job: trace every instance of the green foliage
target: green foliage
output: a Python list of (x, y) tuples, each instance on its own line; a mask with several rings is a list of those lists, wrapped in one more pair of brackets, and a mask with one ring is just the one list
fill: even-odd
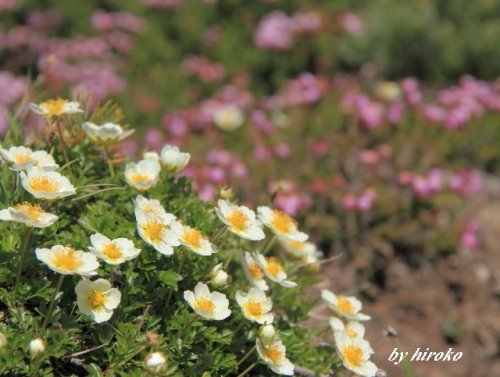
[[(163, 352), (168, 365), (161, 375), (176, 376), (222, 376), (237, 375), (259, 359), (254, 348), (258, 326), (244, 318), (234, 299), (236, 290), (249, 288), (239, 261), (231, 256), (243, 250), (255, 250), (263, 246), (238, 238), (227, 231), (214, 242), (219, 252), (209, 257), (197, 255), (182, 247), (177, 248), (172, 257), (161, 255), (139, 237), (136, 230), (133, 200), (140, 192), (126, 185), (122, 165), (115, 166), (116, 176), (111, 179), (104, 156), (95, 145), (74, 135), (68, 156), (73, 163), (62, 171), (77, 188), (77, 195), (51, 201), (41, 201), (44, 209), (58, 215), (60, 219), (50, 227), (26, 232), (23, 224), (1, 221), (0, 226), (0, 330), (8, 339), (7, 345), (0, 350), (0, 376), (40, 376), (63, 375), (85, 376), (149, 376), (143, 360), (149, 352)], [(97, 275), (109, 280), (121, 293), (121, 302), (109, 321), (98, 324), (79, 311), (76, 302), (75, 286), (81, 278), (74, 275), (65, 276), (60, 292), (56, 292), (55, 283), (61, 275), (54, 273), (36, 259), (34, 249), (60, 244), (83, 250), (88, 248), (90, 235), (98, 231), (112, 239), (122, 237), (130, 238), (143, 251), (136, 259), (120, 265), (108, 265), (102, 262)], [(308, 336), (308, 330), (301, 326), (314, 302), (301, 294), (303, 288), (316, 282), (313, 274), (306, 269), (294, 268), (291, 260), (286, 263), (286, 268), (295, 271), (291, 277), (299, 283), (299, 288), (287, 289), (274, 285), (270, 292), (279, 321), (276, 325), (290, 351), (290, 360), (321, 374), (339, 366), (332, 347), (318, 347), (319, 339)], [(162, 173), (158, 184), (144, 195), (159, 200), (167, 211), (175, 215), (184, 223), (195, 227), (211, 238), (224, 226), (213, 213), (213, 204), (201, 203), (188, 180)], [(223, 321), (206, 321), (192, 310), (183, 298), (183, 291), (193, 289), (197, 282), (209, 281), (208, 273), (216, 263), (226, 263), (226, 270), (234, 280), (230, 285), (217, 289), (228, 295), (232, 315)], [(20, 186), (15, 173), (5, 164), (0, 168), (1, 184), (0, 204), (3, 209), (24, 200), (34, 201)], [(44, 353), (32, 356), (29, 351), (29, 341), (40, 336), (47, 343)], [(19, 285), (15, 287), (21, 247), (27, 236), (29, 241)], [(22, 136), (13, 122), (13, 127), (4, 141), (3, 146), (20, 145)], [(258, 364), (251, 373), (256, 376), (267, 376), (271, 373), (267, 366)], [(53, 153), (57, 162), (64, 161), (59, 146), (54, 144)], [(98, 109), (96, 117), (112, 110), (116, 113), (114, 105), (107, 104), (104, 109)], [(55, 298), (55, 311), (48, 308)], [(43, 323), (48, 314), (48, 326), (44, 328)], [(75, 125), (67, 124), (67, 130), (73, 130)]]

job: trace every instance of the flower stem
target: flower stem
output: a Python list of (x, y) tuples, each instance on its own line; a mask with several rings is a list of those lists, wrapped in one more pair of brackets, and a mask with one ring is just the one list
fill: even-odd
[(110, 158), (109, 149), (110, 148), (106, 145), (104, 148), (109, 171), (110, 171), (111, 177), (113, 178), (115, 177), (115, 173), (112, 161)]
[(211, 241), (214, 242), (216, 240), (226, 232), (227, 228), (228, 227), (224, 226), (222, 227), (221, 227), (213, 237)]
[(251, 371), (258, 363), (259, 362), (255, 362), (252, 364), (236, 377), (243, 377), (247, 375), (247, 373)]
[(55, 290), (51, 300), (51, 302), (46, 315), (44, 321), (42, 325), (42, 331), (43, 329), (44, 331), (47, 326), (53, 310), (56, 301), (57, 295), (59, 292), (61, 288), (65, 275), (61, 274), (57, 282)]
[[(70, 163), (70, 160), (68, 156), (67, 148), (66, 144), (64, 140), (61, 123), (60, 124), (59, 118), (56, 117), (56, 120), (55, 120), (57, 132), (62, 151), (65, 159), (65, 163), (68, 164)], [(72, 172), (71, 166), (69, 169), (71, 174)]]
[(238, 361), (237, 366), (241, 365), (255, 350), (256, 349), (256, 345), (254, 345), (243, 357), (243, 358)]
[(32, 229), (31, 227), (26, 227), (24, 231), (20, 250), (19, 263), (16, 278), (14, 289), (14, 294), (17, 295), (17, 291), (19, 283), (26, 252), (29, 244), (29, 241)]
[(268, 238), (268, 239), (264, 245), (263, 245), (261, 253), (262, 255), (266, 255), (269, 250), (271, 249), (276, 239), (276, 237), (274, 234), (272, 237)]

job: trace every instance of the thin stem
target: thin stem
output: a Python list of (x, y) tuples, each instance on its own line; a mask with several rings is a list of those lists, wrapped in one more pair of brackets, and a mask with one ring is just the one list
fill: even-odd
[(254, 345), (243, 357), (239, 362), (238, 360), (237, 366), (241, 365), (255, 350), (256, 349), (256, 345)]
[(276, 236), (274, 235), (270, 238), (268, 238), (268, 239), (262, 248), (261, 254), (265, 255), (272, 247), (276, 239)]
[(109, 146), (104, 146), (104, 147), (108, 168), (110, 172), (112, 178), (116, 177), (115, 176), (115, 173), (113, 164), (111, 159), (110, 158), (109, 150)]
[(214, 242), (216, 240), (226, 232), (227, 228), (228, 227), (225, 226), (221, 227), (213, 237), (211, 241), (212, 242)]
[[(185, 254), (183, 253), (182, 255), (181, 253), (179, 265), (177, 270), (177, 274), (180, 275), (180, 273), (185, 261), (187, 258)], [(168, 308), (173, 291), (173, 289), (172, 288), (169, 292), (169, 293), (166, 300), (165, 307)]]
[(110, 187), (112, 188), (101, 189), (103, 190), (98, 190), (88, 194), (72, 199), (71, 201), (74, 202), (85, 199), (87, 198), (98, 194), (104, 192), (116, 190), (126, 190), (126, 188), (122, 187)]
[(20, 280), (21, 274), (26, 252), (29, 244), (29, 241), (32, 229), (31, 227), (26, 227), (24, 231), (20, 250), (19, 263), (16, 278), (14, 290), (14, 294), (17, 295), (17, 291)]
[(53, 310), (56, 300), (57, 295), (59, 292), (61, 288), (65, 275), (61, 274), (56, 285), (56, 287), (54, 293), (52, 297), (51, 302), (46, 315), (44, 321), (42, 325), (42, 330), (45, 330), (46, 326), (47, 326)]
[[(56, 127), (58, 136), (61, 146), (65, 160), (66, 165), (70, 164), (70, 160), (68, 156), (67, 147), (65, 143), (61, 124), (58, 117), (56, 117), (55, 124), (56, 122)], [(70, 166), (70, 173), (72, 173), (72, 170)]]
[(247, 375), (247, 373), (251, 371), (258, 363), (259, 362), (255, 362), (252, 364), (236, 377), (243, 377)]

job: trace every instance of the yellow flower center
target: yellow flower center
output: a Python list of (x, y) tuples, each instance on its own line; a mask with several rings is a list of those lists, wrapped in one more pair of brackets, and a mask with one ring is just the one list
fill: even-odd
[(195, 307), (200, 310), (207, 313), (211, 314), (213, 313), (215, 309), (215, 305), (211, 299), (204, 297), (197, 300), (196, 301)]
[(248, 302), (244, 304), (244, 309), (245, 313), (249, 316), (258, 318), (262, 316), (263, 312), (263, 310), (262, 303), (254, 300), (249, 300)]
[(283, 274), (283, 268), (279, 262), (273, 258), (267, 258), (266, 272), (268, 272), (273, 278), (277, 278), (282, 272)]
[(289, 216), (281, 211), (277, 210), (273, 210), (273, 218), (271, 222), (272, 227), (279, 233), (281, 234), (285, 234), (289, 232), (295, 228), (296, 227), (296, 223), (294, 219), (293, 219)]
[(273, 364), (278, 365), (280, 364), (283, 358), (283, 354), (279, 349), (279, 348), (275, 346), (270, 346), (272, 347), (265, 348), (263, 352), (265, 356), (273, 362)]
[(204, 238), (202, 234), (198, 230), (188, 227), (186, 227), (182, 235), (182, 240), (194, 249), (199, 249), (201, 246), (201, 242)]
[(66, 100), (62, 99), (58, 98), (60, 99), (54, 99), (48, 100), (42, 103), (41, 103), (40, 107), (50, 116), (55, 115), (59, 115), (64, 114), (64, 108), (67, 102)]
[(59, 186), (58, 182), (46, 176), (36, 176), (32, 178), (31, 179), (29, 183), (31, 187), (34, 191), (55, 192), (58, 190)]
[(34, 221), (38, 221), (43, 214), (44, 212), (43, 208), (39, 205), (32, 204), (27, 202), (23, 202), (25, 203), (18, 204), (14, 206), (14, 209), (20, 212)]
[(341, 296), (337, 298), (337, 306), (340, 311), (346, 313), (354, 313), (355, 311), (355, 309), (353, 305), (347, 298)]
[(106, 301), (106, 298), (104, 293), (96, 290), (96, 291), (91, 292), (88, 297), (88, 303), (90, 307), (94, 310), (98, 310), (102, 309)]
[(305, 246), (304, 243), (305, 242), (293, 241), (289, 241), (290, 245), (294, 248), (300, 251), (303, 251)]
[(112, 260), (116, 260), (121, 258), (123, 254), (120, 248), (113, 242), (111, 242), (104, 246), (102, 251), (105, 256), (109, 259)]
[(246, 214), (244, 213), (239, 209), (236, 209), (232, 211), (232, 212), (228, 217), (229, 222), (232, 228), (237, 231), (241, 232), (245, 230), (247, 226), (247, 224), (249, 220)]
[(29, 153), (24, 152), (20, 152), (13, 155), (13, 158), (16, 164), (23, 164), (28, 162), (32, 160), (32, 155)]
[(253, 279), (260, 280), (262, 279), (264, 275), (261, 269), (256, 263), (252, 262), (251, 261), (248, 265), (248, 269), (249, 273)]
[(64, 250), (59, 250), (54, 252), (52, 259), (52, 265), (56, 268), (65, 271), (71, 272), (75, 272), (83, 263), (81, 259), (77, 253), (73, 249), (69, 248), (65, 248)]
[(139, 173), (135, 173), (131, 175), (130, 180), (134, 183), (147, 183), (150, 181), (150, 177), (147, 175)]
[(342, 349), (342, 353), (346, 362), (349, 366), (351, 368), (357, 368), (361, 366), (363, 359), (363, 352), (361, 348), (357, 346), (353, 345), (348, 345)]
[(141, 208), (143, 212), (148, 212), (156, 214), (159, 214), (160, 212), (160, 210), (152, 205), (148, 203), (143, 205), (142, 206)]
[(355, 331), (350, 328), (346, 328), (346, 332), (349, 337), (354, 338), (358, 336), (356, 335), (358, 335), (356, 331)]
[(166, 225), (160, 222), (153, 220), (152, 220), (143, 225), (142, 227), (146, 237), (148, 239), (153, 243), (156, 244), (160, 243), (163, 237), (163, 235), (166, 229)]

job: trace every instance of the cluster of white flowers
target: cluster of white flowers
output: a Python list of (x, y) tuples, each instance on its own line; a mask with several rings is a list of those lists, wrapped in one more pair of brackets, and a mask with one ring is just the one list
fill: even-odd
[[(246, 240), (259, 241), (266, 239), (265, 227), (273, 234), (259, 251), (239, 251), (239, 260), (250, 287), (246, 290), (237, 290), (234, 298), (244, 318), (260, 325), (256, 342), (257, 353), (273, 372), (284, 375), (294, 375), (294, 366), (286, 356), (286, 348), (274, 326), (273, 301), (266, 293), (274, 283), (285, 288), (294, 288), (297, 284), (289, 279), (283, 261), (265, 254), (275, 238), (288, 253), (300, 259), (306, 266), (317, 267), (320, 253), (314, 244), (308, 241), (308, 235), (300, 231), (295, 220), (281, 211), (264, 206), (257, 207), (257, 213), (245, 206), (220, 199), (214, 210), (226, 230)], [(97, 323), (108, 321), (121, 301), (121, 292), (104, 278), (89, 279), (98, 275), (99, 260), (110, 265), (118, 265), (139, 257), (141, 250), (135, 246), (133, 241), (124, 237), (112, 239), (98, 232), (90, 235), (88, 251), (78, 250), (68, 245), (55, 245), (49, 248), (36, 248), (36, 258), (53, 271), (62, 275), (78, 275), (83, 278), (75, 286), (78, 309)], [(173, 214), (167, 212), (159, 200), (138, 195), (133, 201), (137, 233), (144, 242), (163, 255), (171, 257), (178, 246), (202, 257), (209, 257), (218, 252), (212, 240), (193, 226), (183, 223)], [(360, 313), (361, 303), (353, 297), (337, 296), (325, 290), (322, 297), (339, 318), (334, 317), (330, 320), (340, 357), (347, 368), (363, 376), (374, 375), (375, 365), (368, 360), (373, 350), (363, 338), (364, 328), (359, 322), (370, 318)], [(58, 172), (59, 166), (51, 155), (44, 151), (35, 151), (23, 146), (13, 146), (8, 149), (0, 148), (0, 156), (10, 163), (10, 168), (18, 174), (23, 187), (36, 199), (54, 200), (76, 194), (76, 189), (67, 178)], [(180, 151), (178, 147), (166, 145), (160, 153), (146, 152), (142, 161), (127, 163), (124, 173), (126, 182), (132, 187), (142, 192), (152, 188), (158, 183), (162, 169), (170, 174), (180, 173), (190, 161), (190, 154)], [(199, 281), (192, 290), (183, 291), (183, 297), (196, 314), (207, 320), (224, 320), (231, 315), (229, 298), (223, 293), (210, 290), (207, 284)], [(20, 222), (29, 227), (46, 228), (58, 221), (58, 216), (45, 211), (43, 203), (21, 202), (0, 211), (0, 220)], [(131, 135), (134, 130), (127, 130), (117, 124), (109, 122), (100, 125), (84, 121), (82, 128), (92, 142), (108, 147)], [(77, 102), (58, 99), (29, 105), (33, 111), (48, 118), (84, 112)], [(232, 259), (232, 253), (224, 263), (216, 264), (209, 273), (208, 280), (215, 289), (227, 287), (232, 278), (224, 270)], [(222, 129), (238, 128), (244, 120), (238, 109), (225, 109), (215, 116), (215, 121)], [(152, 352), (145, 358), (145, 365), (148, 370), (155, 373), (165, 369), (166, 359), (161, 352)], [(30, 343), (29, 348), (33, 357), (45, 351), (46, 344), (42, 339), (37, 338)], [(5, 337), (0, 333), (0, 343), (5, 342)]]
[(336, 295), (332, 292), (328, 290), (322, 290), (321, 295), (323, 300), (335, 314), (329, 321), (330, 326), (334, 334), (337, 351), (341, 360), (346, 368), (361, 376), (371, 377), (375, 375), (378, 369), (374, 363), (369, 360), (371, 356), (374, 352), (368, 341), (364, 340), (365, 328), (360, 322), (370, 320), (370, 316), (361, 313), (362, 304), (358, 299), (352, 296), (346, 296)]

